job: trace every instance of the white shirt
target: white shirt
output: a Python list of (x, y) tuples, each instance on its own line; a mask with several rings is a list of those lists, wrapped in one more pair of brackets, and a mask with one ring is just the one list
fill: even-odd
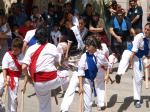
[[(16, 66), (12, 58), (8, 52), (6, 52), (3, 58), (2, 63), (2, 69), (8, 69), (9, 68), (11, 70), (15, 71), (19, 71)], [(17, 58), (19, 63), (21, 64), (22, 58), (23, 60), (23, 55), (19, 55)]]
[(110, 67), (108, 59), (107, 59), (105, 51), (97, 49), (97, 51), (93, 54), (95, 55), (97, 59), (97, 63), (99, 67), (103, 66), (107, 68), (108, 67)]
[(85, 76), (85, 70), (89, 69), (88, 68), (88, 66), (86, 60), (86, 53), (84, 53), (81, 57), (79, 62), (78, 63), (78, 76)]
[[(52, 44), (48, 43), (41, 52), (37, 60), (36, 67), (36, 72), (41, 72), (39, 71), (46, 72), (55, 71), (56, 69), (55, 64), (54, 66), (55, 62), (58, 62), (58, 56), (59, 58), (57, 51), (56, 46)], [(25, 64), (30, 65), (31, 61), (31, 58), (34, 53), (40, 46), (41, 45), (37, 43), (37, 44), (34, 45), (28, 48), (28, 49), (23, 60), (24, 65)]]
[(29, 42), (34, 35), (35, 35), (36, 29), (32, 30), (29, 30), (26, 34), (24, 40), (25, 42), (29, 43)]
[[(139, 49), (144, 50), (144, 42), (143, 38), (145, 38), (145, 35), (142, 33), (137, 34), (134, 38), (133, 43), (132, 41), (133, 46), (132, 50), (133, 52), (137, 52), (138, 50)], [(149, 40), (149, 45), (148, 45), (150, 49), (150, 39), (150, 38), (146, 38)], [(150, 54), (150, 50), (149, 51), (149, 56)]]
[[(8, 25), (8, 23), (6, 23), (2, 26), (1, 27), (1, 28), (3, 32), (7, 32), (6, 35), (10, 37), (12, 37), (12, 34), (10, 29)], [(8, 30), (9, 30), (9, 31), (8, 32)]]
[(59, 40), (61, 37), (61, 32), (59, 31), (54, 32), (56, 31), (52, 31), (51, 34), (52, 40), (53, 40), (55, 45), (57, 45), (59, 41)]

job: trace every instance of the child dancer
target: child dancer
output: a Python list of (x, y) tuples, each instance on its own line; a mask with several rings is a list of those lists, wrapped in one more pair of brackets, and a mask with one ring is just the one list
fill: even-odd
[[(21, 68), (21, 64), (20, 64), (23, 57), (19, 54), (21, 54), (21, 52), (23, 45), (23, 41), (21, 39), (17, 38), (13, 40), (12, 45), (12, 51), (10, 51), (6, 52), (6, 53), (3, 58), (2, 62), (2, 66), (4, 79), (4, 85), (8, 86), (8, 112), (17, 112), (17, 94), (19, 83), (19, 78), (22, 72)], [(6, 77), (8, 76), (9, 78)]]
[[(102, 71), (100, 70), (103, 68), (99, 69), (102, 65), (106, 67), (107, 69), (108, 63), (108, 62), (104, 54), (107, 52), (104, 53), (104, 51), (107, 49), (105, 48), (105, 50), (103, 51), (104, 50), (96, 50), (95, 56), (97, 61), (98, 67), (98, 73), (96, 79), (97, 81), (95, 87), (97, 92), (98, 104), (100, 108), (104, 106), (104, 84), (101, 83), (104, 83), (104, 75)], [(78, 74), (80, 73), (79, 69), (78, 71), (74, 71), (68, 87), (63, 99), (61, 106), (61, 111), (64, 112), (68, 111), (69, 109), (69, 107), (73, 100), (75, 93), (76, 87), (77, 87), (79, 83)], [(79, 67), (84, 64), (86, 67), (86, 64), (81, 61), (81, 60), (83, 57), (84, 55), (86, 59), (85, 53), (84, 53), (80, 60), (78, 65)], [(95, 37), (89, 37), (91, 38), (87, 40), (87, 42), (90, 41), (94, 41), (94, 42), (97, 40), (93, 39), (93, 40), (91, 39)], [(84, 75), (84, 70), (82, 71), (83, 73)], [(102, 46), (105, 47), (106, 47), (107, 46)], [(88, 103), (91, 104), (91, 103), (92, 102)], [(89, 45), (88, 42), (87, 44)], [(83, 69), (85, 68), (84, 66)], [(100, 46), (100, 43), (99, 44)]]
[(120, 83), (121, 77), (121, 75), (123, 75), (127, 69), (129, 65), (133, 65), (133, 72), (134, 70), (133, 81), (134, 96), (135, 106), (136, 108), (140, 108), (141, 106), (140, 99), (141, 101), (141, 90), (142, 86), (143, 72), (143, 68), (142, 63), (143, 63), (142, 59), (145, 55), (145, 57), (149, 57), (150, 55), (150, 23), (147, 23), (144, 28), (144, 32), (142, 33), (137, 34), (134, 38), (133, 43), (132, 41), (132, 46), (128, 49), (130, 50), (125, 50), (123, 53), (121, 61), (120, 61), (116, 77), (116, 82), (119, 83)]
[(58, 64), (58, 54), (56, 46), (50, 43), (48, 43), (48, 31), (47, 29), (43, 27), (39, 27), (36, 31), (35, 35), (37, 42), (38, 43), (34, 45), (28, 48), (28, 49), (23, 60), (22, 68), (24, 72), (26, 75), (25, 81), (23, 89), (23, 92), (25, 92), (26, 84), (28, 80), (28, 69), (27, 69), (29, 66), (30, 75), (34, 83), (34, 86), (37, 97), (39, 101), (39, 112), (50, 112), (52, 111), (51, 102), (51, 96), (50, 94), (52, 89), (55, 89), (60, 86), (62, 82), (64, 82), (58, 75), (57, 70), (55, 65)]

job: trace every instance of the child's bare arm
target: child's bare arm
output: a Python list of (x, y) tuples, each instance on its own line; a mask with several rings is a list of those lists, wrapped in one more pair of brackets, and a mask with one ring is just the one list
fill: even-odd
[(8, 85), (7, 74), (7, 70), (5, 69), (3, 69), (3, 73), (4, 81), (4, 86)]

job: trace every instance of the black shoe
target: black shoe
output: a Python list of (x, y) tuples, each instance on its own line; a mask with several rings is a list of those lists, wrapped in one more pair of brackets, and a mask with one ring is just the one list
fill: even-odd
[(141, 108), (141, 102), (138, 100), (137, 99), (134, 103), (135, 107), (137, 108)]
[(102, 106), (104, 107), (98, 107), (97, 110), (99, 111), (107, 109), (106, 108), (106, 106)]
[(100, 110), (105, 110), (106, 108), (106, 106), (104, 106), (100, 108), (102, 109)]
[(116, 82), (117, 83), (119, 84), (121, 79), (121, 76), (120, 75), (117, 75), (115, 76)]

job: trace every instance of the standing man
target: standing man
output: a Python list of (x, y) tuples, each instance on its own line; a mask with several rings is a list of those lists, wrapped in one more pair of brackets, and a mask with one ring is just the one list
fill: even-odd
[(137, 1), (138, 0), (129, 0), (130, 9), (128, 10), (127, 17), (130, 19), (132, 26), (134, 29), (136, 33), (137, 34), (141, 32), (142, 32), (142, 21), (143, 11), (141, 6), (138, 6)]
[(119, 65), (116, 77), (116, 82), (119, 83), (120, 83), (121, 77), (125, 72), (129, 65), (133, 65), (133, 72), (134, 70), (133, 81), (134, 96), (135, 106), (136, 108), (140, 108), (141, 106), (141, 92), (143, 76), (143, 67), (144, 69), (142, 62), (143, 64), (143, 58), (145, 58), (150, 59), (149, 56), (150, 58), (150, 23), (147, 23), (144, 28), (144, 33), (140, 33), (135, 36), (133, 41), (132, 44), (131, 48), (129, 50), (125, 50), (122, 56), (122, 58), (119, 64)]

